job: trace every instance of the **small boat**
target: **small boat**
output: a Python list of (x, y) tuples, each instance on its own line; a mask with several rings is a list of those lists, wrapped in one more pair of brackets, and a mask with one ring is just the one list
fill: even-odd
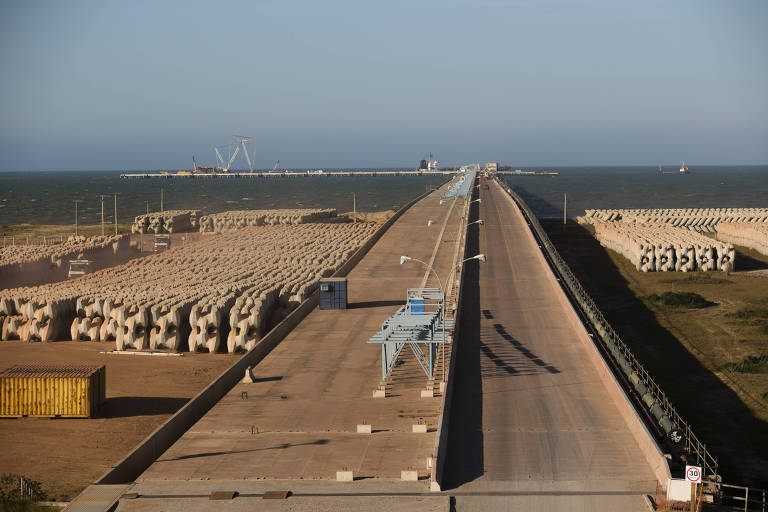
[(685, 163), (684, 160), (679, 170), (680, 174), (689, 174), (690, 172), (688, 168), (688, 167), (685, 166)]

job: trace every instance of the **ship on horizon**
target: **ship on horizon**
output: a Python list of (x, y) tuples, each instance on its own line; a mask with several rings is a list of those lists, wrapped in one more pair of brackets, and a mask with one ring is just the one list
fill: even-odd
[(433, 154), (430, 152), (428, 160), (422, 159), (419, 166), (418, 171), (424, 171), (433, 172), (439, 170), (439, 161), (433, 159)]

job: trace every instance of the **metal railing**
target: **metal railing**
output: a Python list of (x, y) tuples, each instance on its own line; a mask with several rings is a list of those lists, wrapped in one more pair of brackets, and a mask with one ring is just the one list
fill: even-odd
[(4, 247), (9, 246), (27, 246), (31, 245), (38, 246), (43, 246), (61, 244), (67, 239), (67, 236), (54, 235), (56, 236), (3, 236), (0, 242), (0, 246)]
[(768, 490), (725, 484), (721, 484), (721, 503), (731, 507), (735, 510), (742, 510), (745, 512), (753, 511), (768, 512)]
[(503, 183), (499, 183), (517, 204), (549, 259), (555, 271), (559, 274), (561, 282), (567, 289), (595, 330), (606, 352), (612, 356), (616, 367), (620, 368), (626, 379), (638, 394), (647, 411), (656, 421), (658, 425), (674, 443), (683, 442), (685, 452), (696, 459), (687, 461), (688, 464), (701, 466), (705, 475), (717, 475), (718, 461), (706, 450), (706, 445), (697, 438), (688, 423), (683, 420), (662, 390), (607, 321), (600, 310), (560, 255), (536, 217), (522, 198)]

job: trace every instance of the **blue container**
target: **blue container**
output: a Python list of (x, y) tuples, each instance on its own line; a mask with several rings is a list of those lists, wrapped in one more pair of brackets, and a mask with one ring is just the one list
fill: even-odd
[(334, 309), (347, 309), (347, 278), (322, 278), (319, 283), (319, 307), (321, 310)]
[(409, 302), (410, 306), (411, 313), (419, 313), (423, 314), (425, 310), (424, 307), (424, 299), (417, 297), (412, 297)]

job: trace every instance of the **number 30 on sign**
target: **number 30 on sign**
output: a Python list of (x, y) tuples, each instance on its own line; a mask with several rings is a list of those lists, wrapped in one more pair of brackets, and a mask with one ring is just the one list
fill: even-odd
[(700, 483), (702, 475), (702, 468), (697, 466), (686, 466), (685, 472), (685, 476), (687, 481), (693, 483)]

